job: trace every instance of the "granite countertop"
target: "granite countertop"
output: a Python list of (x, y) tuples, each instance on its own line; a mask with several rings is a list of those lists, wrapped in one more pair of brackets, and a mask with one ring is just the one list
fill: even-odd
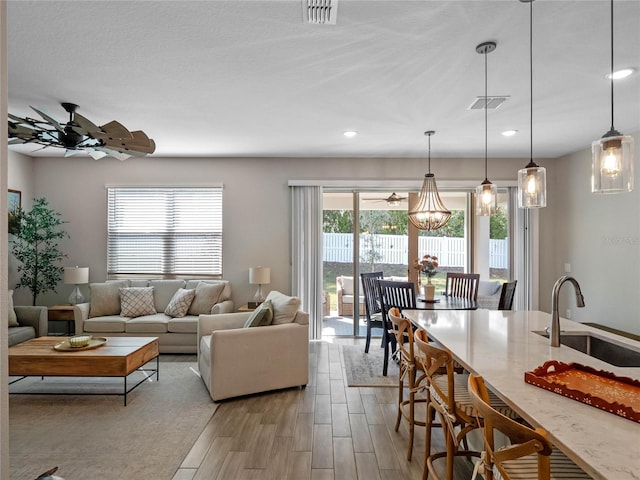
[[(551, 347), (548, 339), (532, 332), (543, 330), (551, 324), (551, 315), (537, 311), (436, 311), (402, 311), (417, 324), (427, 329), (431, 336), (451, 350), (457, 360), (470, 371), (482, 375), (489, 386), (508, 403), (522, 414), (527, 421), (548, 431), (552, 442), (595, 478), (620, 480), (640, 478), (640, 424), (613, 414), (525, 383), (524, 372), (533, 370), (552, 359), (567, 363), (574, 362), (635, 379), (640, 379), (640, 367), (617, 367), (565, 346)], [(589, 332), (596, 336), (640, 350), (640, 342), (569, 320), (561, 319), (561, 330), (568, 332)]]

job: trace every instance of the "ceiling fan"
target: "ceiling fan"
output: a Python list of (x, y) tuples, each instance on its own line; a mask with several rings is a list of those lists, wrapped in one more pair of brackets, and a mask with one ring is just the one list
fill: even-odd
[(60, 105), (69, 113), (69, 121), (65, 123), (60, 123), (46, 113), (36, 108), (30, 107), (44, 119), (42, 120), (27, 117), (23, 118), (8, 113), (8, 127), (9, 145), (31, 143), (43, 145), (42, 148), (53, 147), (66, 149), (65, 157), (78, 153), (85, 152), (95, 160), (107, 156), (114, 157), (122, 161), (132, 156), (143, 156), (155, 152), (155, 142), (142, 131), (130, 131), (120, 123), (114, 120), (102, 126), (98, 126), (75, 111), (79, 106), (72, 103), (64, 102)]
[(380, 202), (384, 201), (385, 202), (390, 206), (396, 206), (400, 205), (401, 202), (407, 199), (407, 197), (402, 197), (397, 194), (394, 191), (391, 195), (385, 198), (375, 198), (367, 199), (367, 201)]

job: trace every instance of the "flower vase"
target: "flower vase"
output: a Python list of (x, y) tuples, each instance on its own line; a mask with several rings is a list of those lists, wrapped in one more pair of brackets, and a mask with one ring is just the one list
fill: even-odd
[(430, 276), (427, 283), (425, 287), (425, 293), (424, 293), (426, 302), (427, 301), (433, 301), (435, 296), (435, 287), (431, 282)]

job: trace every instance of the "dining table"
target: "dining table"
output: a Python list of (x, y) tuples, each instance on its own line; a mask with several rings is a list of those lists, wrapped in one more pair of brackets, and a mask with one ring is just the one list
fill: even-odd
[(478, 308), (478, 301), (469, 298), (445, 295), (441, 295), (435, 296), (433, 300), (425, 300), (423, 295), (418, 295), (416, 298), (416, 309), (433, 310), (474, 310)]
[[(552, 347), (548, 338), (543, 336), (545, 328), (551, 325), (551, 314), (539, 311), (454, 310), (443, 311), (420, 309), (406, 309), (402, 312), (416, 327), (426, 330), (429, 336), (450, 351), (455, 360), (469, 372), (482, 376), (488, 387), (517, 412), (531, 425), (545, 429), (552, 443), (595, 479), (636, 480), (640, 477), (640, 423), (633, 419), (623, 417), (525, 382), (525, 372), (530, 372), (551, 359), (568, 364), (575, 363), (632, 380), (640, 380), (640, 367), (624, 367), (616, 366), (566, 346)], [(561, 317), (561, 330), (566, 334), (585, 333), (640, 352), (640, 342)]]

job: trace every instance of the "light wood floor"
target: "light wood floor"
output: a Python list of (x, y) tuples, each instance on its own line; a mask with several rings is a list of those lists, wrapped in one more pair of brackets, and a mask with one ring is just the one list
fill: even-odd
[[(310, 345), (310, 379), (306, 389), (296, 388), (245, 397), (222, 402), (174, 476), (172, 480), (215, 480), (270, 479), (284, 480), (367, 479), (421, 479), (424, 454), (424, 427), (417, 427), (412, 461), (405, 460), (408, 432), (406, 422), (402, 422), (399, 432), (394, 431), (397, 408), (397, 388), (352, 388), (347, 386), (339, 344), (364, 344), (364, 340), (349, 338), (329, 338)], [(455, 480), (471, 478), (473, 464), (461, 458), (456, 460)], [(445, 449), (440, 429), (434, 429), (433, 452)], [(444, 461), (438, 467), (444, 469)]]

